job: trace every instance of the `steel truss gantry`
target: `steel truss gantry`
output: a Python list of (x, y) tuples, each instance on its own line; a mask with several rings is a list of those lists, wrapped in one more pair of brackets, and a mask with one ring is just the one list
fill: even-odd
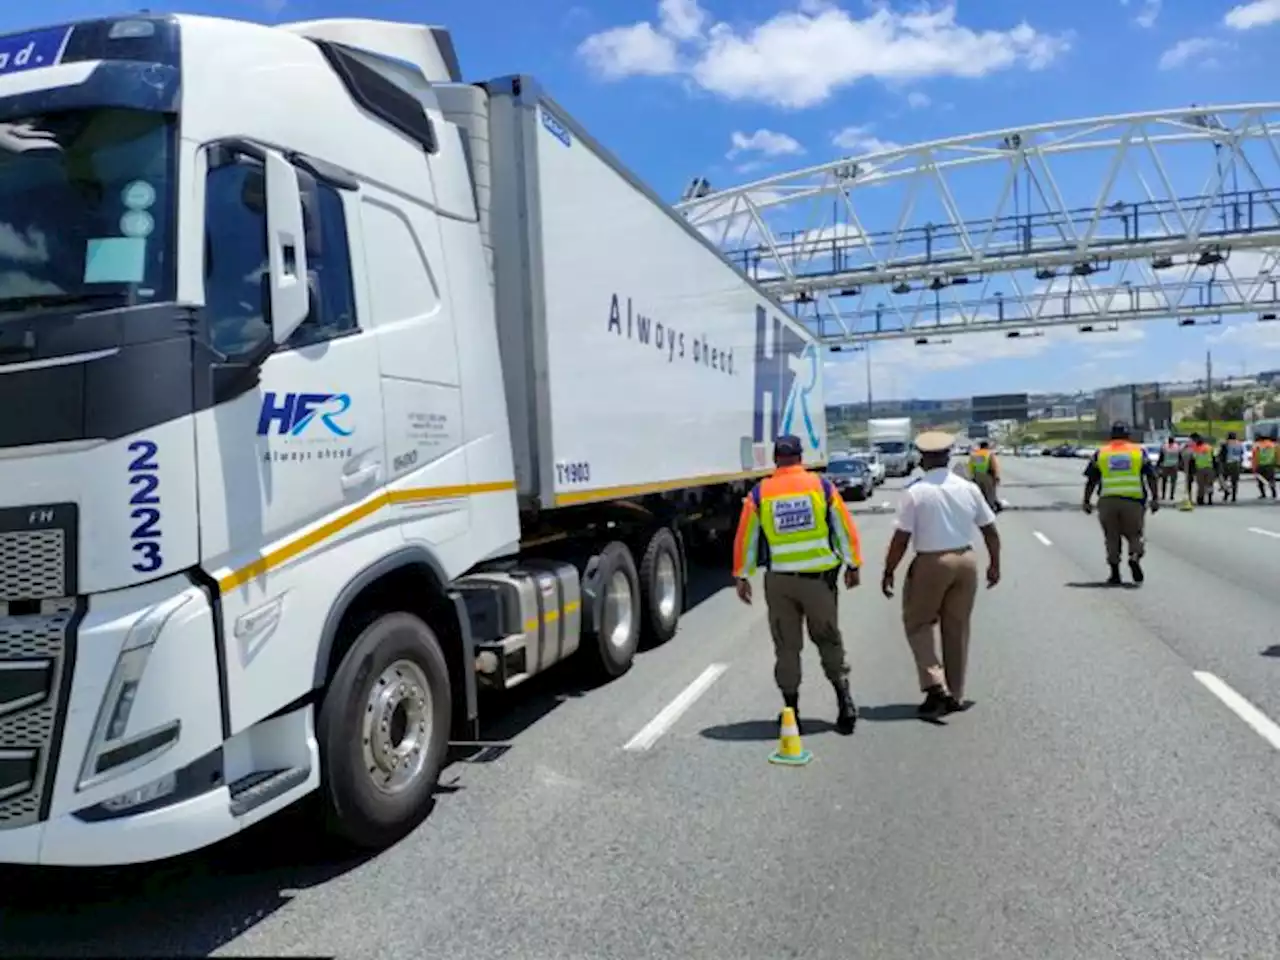
[[(676, 208), (724, 250), (735, 263), (790, 305), (822, 340), (833, 345), (911, 337), (924, 344), (958, 333), (1004, 331), (1007, 336), (1037, 335), (1040, 328), (1073, 324), (1083, 332), (1106, 331), (1125, 321), (1167, 318), (1186, 327), (1240, 313), (1274, 321), (1280, 301), (1280, 102), (1148, 112), (1044, 124), (887, 149), (712, 192), (706, 183)], [(894, 216), (892, 229), (875, 227)]]

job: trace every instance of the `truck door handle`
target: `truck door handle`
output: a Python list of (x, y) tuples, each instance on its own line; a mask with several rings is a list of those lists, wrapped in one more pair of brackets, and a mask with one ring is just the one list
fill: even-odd
[(344, 490), (349, 490), (363, 485), (378, 475), (380, 463), (373, 463), (364, 466), (350, 473), (344, 473), (341, 479), (341, 483)]

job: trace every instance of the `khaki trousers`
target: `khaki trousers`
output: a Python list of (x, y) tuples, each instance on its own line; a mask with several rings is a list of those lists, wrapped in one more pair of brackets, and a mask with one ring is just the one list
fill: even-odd
[[(973, 550), (917, 554), (908, 567), (902, 592), (902, 612), (905, 631), (916, 665), (921, 691), (937, 686), (944, 688), (958, 699), (963, 699), (970, 634), (970, 623), (978, 587), (978, 567)], [(935, 623), (940, 629), (941, 659), (934, 629)]]
[(988, 505), (995, 511), (998, 506), (998, 502), (996, 494), (997, 488), (997, 483), (994, 477), (989, 473), (975, 473), (974, 481), (982, 493)]
[(1129, 498), (1113, 496), (1103, 496), (1098, 500), (1097, 513), (1104, 535), (1108, 565), (1118, 565), (1121, 561), (1121, 550), (1122, 540), (1127, 543), (1129, 559), (1135, 561), (1141, 560), (1145, 551), (1144, 531), (1146, 511), (1142, 501)]
[(775, 682), (784, 695), (798, 694), (802, 676), (801, 662), (806, 624), (810, 638), (818, 649), (824, 675), (834, 683), (843, 682), (850, 672), (838, 622), (837, 569), (825, 576), (812, 576), (767, 572), (764, 577), (764, 589), (770, 628), (775, 649)]

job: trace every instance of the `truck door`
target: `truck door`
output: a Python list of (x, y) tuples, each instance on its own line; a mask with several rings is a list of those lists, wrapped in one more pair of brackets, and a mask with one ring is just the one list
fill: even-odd
[[(376, 556), (376, 546), (360, 535), (383, 529), (387, 516), (379, 501), (387, 476), (376, 330), (371, 330), (362, 258), (351, 254), (361, 249), (358, 187), (298, 170), (306, 221), (306, 261), (312, 313), (297, 332), (245, 375), (257, 374), (256, 386), (228, 379), (213, 386), (216, 404), (197, 418), (197, 448), (202, 548), (205, 568), (221, 578), (229, 733), (238, 732), (313, 688), (316, 646), (332, 602), (355, 573)], [(205, 222), (205, 299), (212, 345), (233, 363), (270, 348), (267, 272), (268, 233), (263, 164), (256, 156), (217, 148), (202, 157)]]

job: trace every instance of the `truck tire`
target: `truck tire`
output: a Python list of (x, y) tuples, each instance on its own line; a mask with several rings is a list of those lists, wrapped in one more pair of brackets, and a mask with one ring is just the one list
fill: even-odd
[(684, 582), (682, 558), (677, 539), (669, 527), (661, 527), (653, 533), (644, 552), (639, 568), (639, 579), (641, 588), (644, 636), (652, 646), (668, 642), (675, 635), (684, 607)]
[(640, 642), (642, 599), (639, 577), (632, 554), (625, 544), (615, 541), (606, 545), (597, 556), (597, 575), (601, 590), (600, 628), (594, 637), (587, 638), (584, 648), (589, 652), (592, 667), (608, 678), (616, 678), (627, 672), (632, 664)]
[(325, 693), (317, 726), (321, 764), (321, 791), (328, 827), (343, 840), (363, 849), (383, 849), (413, 830), (428, 814), (448, 747), (452, 709), (449, 669), (435, 634), (427, 624), (412, 614), (394, 611), (354, 627), (360, 633), (334, 672)]

